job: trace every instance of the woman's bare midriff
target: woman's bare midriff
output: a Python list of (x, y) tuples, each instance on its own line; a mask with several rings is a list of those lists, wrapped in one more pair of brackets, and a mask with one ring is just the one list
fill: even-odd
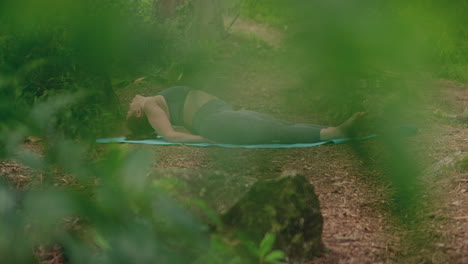
[(195, 91), (190, 91), (187, 96), (184, 106), (184, 123), (189, 129), (192, 125), (192, 122), (195, 115), (200, 108), (211, 100), (218, 99), (217, 97), (206, 93), (202, 91), (194, 90)]

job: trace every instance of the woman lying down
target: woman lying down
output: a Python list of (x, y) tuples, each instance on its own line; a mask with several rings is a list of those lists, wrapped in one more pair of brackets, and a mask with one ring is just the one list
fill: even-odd
[[(363, 112), (356, 113), (342, 124), (335, 127), (330, 127), (312, 124), (297, 124), (277, 119), (271, 116), (253, 111), (241, 110), (233, 110), (228, 104), (216, 97), (205, 92), (181, 86), (166, 89), (154, 96), (148, 96), (136, 95), (131, 101), (127, 115), (127, 125), (131, 132), (130, 137), (137, 138), (154, 137), (156, 133), (169, 142), (191, 143), (204, 142), (211, 142), (231, 144), (275, 144), (311, 143), (347, 137), (347, 132), (360, 117), (364, 116)], [(183, 126), (188, 132), (176, 131), (172, 126)]]

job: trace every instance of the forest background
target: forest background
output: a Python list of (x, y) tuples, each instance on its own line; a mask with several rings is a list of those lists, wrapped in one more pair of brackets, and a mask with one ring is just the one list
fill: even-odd
[[(422, 199), (418, 176), (423, 174), (424, 166), (412, 156), (415, 151), (393, 134), (396, 124), (414, 124), (420, 126), (434, 114), (466, 129), (467, 104), (455, 113), (441, 107), (427, 111), (427, 95), (439, 92), (434, 80), (445, 79), (464, 84), (468, 79), (468, 30), (465, 15), (468, 10), (468, 1), (377, 1), (361, 0), (350, 1), (220, 0), (128, 0), (106, 1), (4, 0), (0, 4), (0, 157), (5, 163), (13, 160), (35, 171), (26, 183), (14, 186), (18, 179), (11, 180), (5, 172), (0, 190), (0, 229), (4, 235), (0, 239), (0, 258), (9, 263), (30, 263), (38, 258), (38, 245), (62, 245), (70, 263), (139, 263), (162, 257), (169, 263), (185, 263), (196, 258), (202, 263), (217, 263), (221, 259), (227, 263), (264, 262), (263, 256), (243, 254), (219, 237), (206, 236), (204, 224), (196, 221), (191, 213), (172, 199), (173, 185), (168, 183), (143, 186), (145, 175), (154, 162), (146, 150), (117, 147), (100, 148), (95, 145), (95, 138), (121, 136), (126, 105), (132, 94), (180, 84), (192, 86), (231, 100), (238, 108), (247, 107), (273, 114), (320, 123), (336, 123), (357, 110), (369, 112), (368, 129), (383, 135), (378, 144), (369, 148), (354, 146), (354, 151), (364, 160), (380, 159), (368, 167), (381, 171), (383, 184), (391, 184), (388, 209), (404, 223), (418, 213)], [(274, 90), (276, 83), (258, 83), (245, 93), (243, 68), (265, 68), (285, 90)], [(253, 21), (281, 33), (266, 38), (234, 29), (241, 20)], [(41, 139), (41, 151), (37, 152), (24, 145), (25, 139)], [(71, 216), (80, 223), (80, 230), (60, 226)], [(69, 185), (56, 185), (57, 175), (70, 177)], [(166, 206), (150, 209), (153, 195)], [(465, 154), (457, 166), (465, 172), (467, 159)], [(263, 158), (254, 158), (254, 162), (261, 163), (270, 164)], [(219, 163), (222, 169), (230, 170), (225, 160)], [(419, 144), (430, 144), (430, 140)]]

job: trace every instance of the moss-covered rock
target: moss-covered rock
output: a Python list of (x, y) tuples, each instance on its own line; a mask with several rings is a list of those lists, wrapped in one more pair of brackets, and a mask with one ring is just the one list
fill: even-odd
[[(242, 240), (251, 241), (257, 248), (267, 233), (275, 233), (276, 237), (274, 248), (284, 251), (287, 255), (290, 263), (301, 263), (319, 255), (322, 250), (321, 238), (323, 221), (320, 211), (319, 202), (312, 185), (302, 175), (292, 174), (288, 176), (267, 180), (257, 180), (253, 177), (229, 174), (220, 171), (200, 170), (168, 169), (156, 169), (151, 176), (155, 183), (163, 186), (177, 200), (188, 206), (203, 221), (212, 227), (211, 231), (224, 238), (234, 245), (240, 236)], [(218, 216), (214, 217), (198, 206), (197, 200), (202, 202)], [(244, 254), (242, 247), (234, 246), (239, 254)], [(221, 218), (221, 222), (212, 220)]]

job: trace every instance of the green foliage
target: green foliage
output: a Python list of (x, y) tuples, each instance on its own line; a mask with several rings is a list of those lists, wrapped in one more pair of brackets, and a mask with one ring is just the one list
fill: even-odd
[(275, 237), (274, 233), (268, 233), (263, 239), (260, 244), (259, 252), (258, 253), (261, 258), (265, 257), (272, 249), (273, 245), (275, 241)]
[(285, 252), (278, 250), (273, 250), (274, 245), (276, 237), (274, 233), (266, 233), (262, 240), (261, 240), (259, 245), (256, 244), (240, 236), (241, 242), (242, 240), (241, 246), (247, 249), (249, 255), (251, 255), (253, 260), (252, 263), (267, 264), (265, 263), (274, 264), (285, 263), (281, 261), (286, 258)]
[[(417, 67), (417, 70), (429, 70), (442, 77), (466, 81), (468, 77), (466, 69), (468, 61), (467, 43), (468, 35), (465, 19), (465, 14), (468, 9), (468, 3), (464, 1), (449, 2), (440, 0), (430, 1), (395, 1), (379, 2), (364, 0), (358, 0), (349, 2), (335, 1), (293, 1), (277, 0), (269, 1), (261, 0), (247, 1), (239, 0), (237, 5), (231, 13), (239, 12), (244, 17), (268, 23), (277, 27), (295, 31), (297, 25), (310, 28), (298, 38), (302, 40), (309, 39), (319, 42), (313, 45), (325, 49), (324, 56), (328, 53), (327, 49), (336, 48), (335, 54), (343, 60), (337, 61), (332, 60), (328, 62), (337, 66), (340, 64), (348, 66), (346, 61), (357, 55), (359, 56), (380, 55), (374, 58), (361, 58), (362, 62), (356, 70), (365, 72), (370, 69), (407, 71), (409, 67)], [(314, 56), (305, 58), (310, 61), (318, 59)], [(419, 61), (420, 65), (414, 65), (415, 59)], [(328, 63), (323, 61), (319, 56), (320, 63)], [(355, 50), (359, 46), (363, 50)]]
[[(58, 124), (63, 132), (69, 135), (89, 136), (104, 133), (116, 119), (122, 118), (110, 80), (113, 74), (130, 75), (141, 72), (149, 66), (163, 68), (172, 64), (168, 32), (155, 25), (151, 17), (149, 1), (61, 1), (59, 5), (54, 1), (24, 1), (2, 1), (3, 7), (0, 12), (0, 91), (5, 109), (27, 109), (34, 103), (45, 101), (50, 97), (66, 93), (81, 93), (81, 98), (75, 101), (75, 105), (58, 114)], [(6, 117), (5, 121), (19, 119), (23, 114), (17, 114), (13, 112), (3, 112)]]
[[(48, 187), (29, 190), (21, 194), (2, 183), (0, 187), (0, 228), (3, 234), (0, 244), (0, 259), (2, 263), (31, 263), (34, 257), (31, 249), (43, 245), (59, 244), (64, 250), (69, 263), (153, 263), (156, 259), (160, 263), (190, 263), (202, 257), (207, 261), (199, 263), (222, 263), (216, 260), (227, 260), (223, 263), (247, 263), (227, 245), (215, 236), (210, 235), (208, 226), (178, 202), (172, 199), (175, 189), (167, 184), (148, 183), (146, 176), (152, 165), (151, 155), (145, 151), (132, 151), (118, 146), (107, 150), (100, 159), (90, 162), (86, 159), (83, 145), (57, 137), (45, 156), (19, 151), (20, 145), (11, 145), (12, 152), (8, 155), (24, 164), (41, 170), (46, 175), (54, 175), (55, 168), (61, 168), (66, 173), (73, 176), (78, 185), (86, 186), (86, 190), (72, 188)], [(57, 109), (53, 106), (41, 105), (32, 109), (34, 113), (46, 112), (50, 113)], [(32, 113), (33, 118), (46, 118)], [(98, 179), (100, 184), (91, 184)], [(45, 181), (53, 181), (50, 177)], [(11, 140), (11, 135), (5, 135)], [(73, 224), (67, 225), (72, 220)]]
[(277, 26), (281, 27), (286, 26), (294, 20), (294, 13), (289, 2), (284, 0), (254, 0), (250, 1), (242, 0), (238, 0), (238, 12), (240, 12), (241, 16), (256, 20), (256, 21), (265, 22)]
[(286, 257), (284, 253), (280, 250), (273, 250), (272, 251), (275, 240), (275, 234), (273, 233), (267, 233), (263, 239), (260, 244), (260, 247), (258, 253), (259, 258), (260, 256), (260, 263), (264, 263), (279, 264), (284, 262), (279, 261)]

